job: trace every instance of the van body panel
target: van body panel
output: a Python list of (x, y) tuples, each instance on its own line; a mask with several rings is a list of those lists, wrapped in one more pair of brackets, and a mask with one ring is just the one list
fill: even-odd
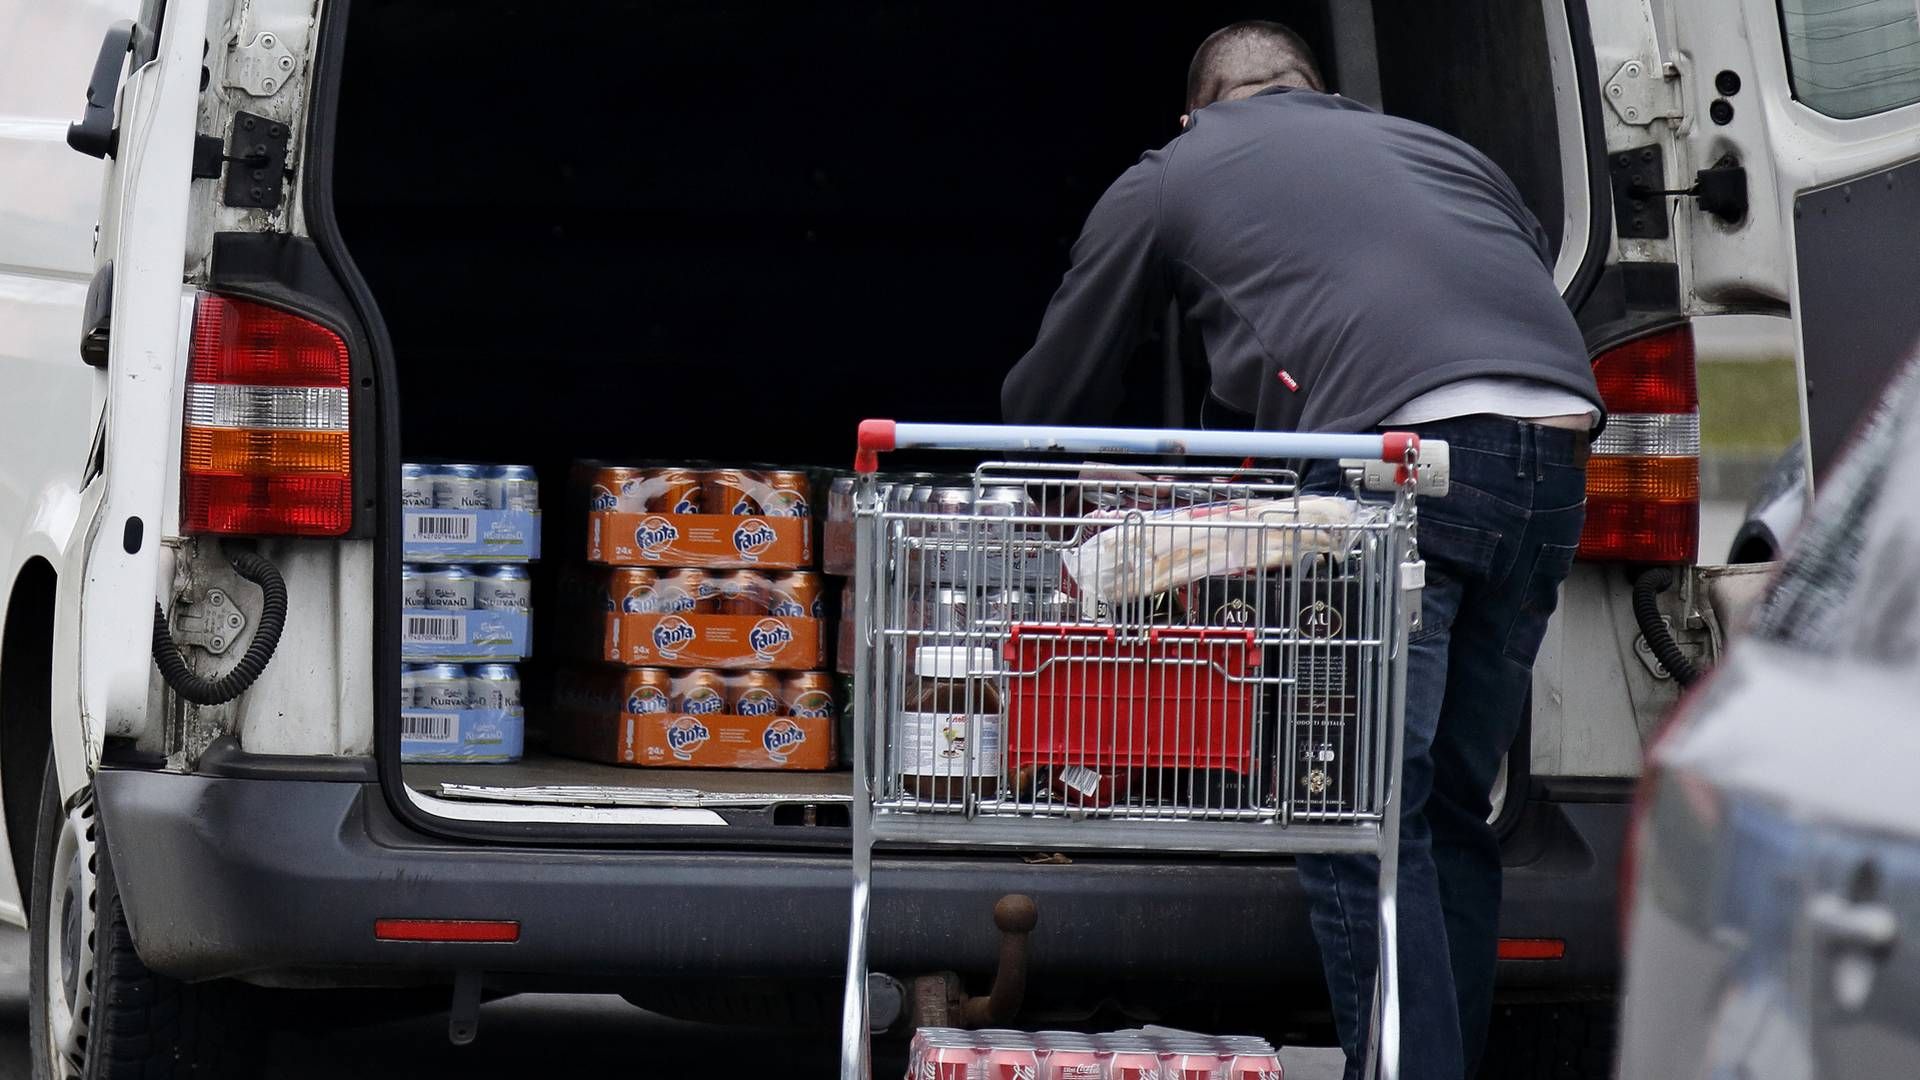
[(156, 59), (128, 74), (117, 108), (118, 152), (108, 168), (96, 264), (113, 263), (112, 333), (109, 344), (103, 473), (96, 484), (101, 490), (83, 545), (69, 556), (62, 581), (78, 581), (78, 597), (62, 588), (63, 605), (77, 598), (77, 673), (83, 751), (88, 768), (97, 763), (105, 735), (137, 736), (147, 725), (152, 668), (149, 658), (153, 604), (159, 599), (162, 541), (178, 458), (178, 384), (183, 305), (181, 301), (200, 59), (206, 22), (206, 0), (173, 0), (161, 31)]

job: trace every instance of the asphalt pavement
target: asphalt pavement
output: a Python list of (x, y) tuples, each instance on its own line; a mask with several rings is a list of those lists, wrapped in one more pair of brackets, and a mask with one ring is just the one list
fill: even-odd
[[(837, 1056), (833, 1035), (738, 1030), (678, 1022), (647, 1014), (610, 995), (521, 995), (484, 1005), (478, 1041), (464, 1048), (447, 1042), (445, 1015), (429, 1015), (341, 1031), (277, 1030), (268, 1038), (257, 1075), (265, 1080), (384, 1080), (436, 1075), (478, 1078), (618, 1074), (638, 1077), (767, 1076), (832, 1077)], [(27, 1041), (26, 938), (21, 931), (0, 927), (0, 1080), (28, 1080), (31, 1074)], [(1338, 1080), (1341, 1060), (1338, 1051), (1300, 1048), (1282, 1052), (1287, 1080)]]

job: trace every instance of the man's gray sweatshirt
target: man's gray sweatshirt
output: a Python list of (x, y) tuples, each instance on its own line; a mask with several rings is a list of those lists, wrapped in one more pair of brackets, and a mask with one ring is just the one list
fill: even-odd
[(1580, 333), (1551, 277), (1552, 256), (1545, 235), (1507, 176), (1478, 150), (1429, 126), (1383, 114), (1339, 96), (1285, 88), (1198, 109), (1186, 131), (1124, 172), (1093, 208), (1033, 346), (1003, 383), (1003, 417), (1013, 423), (1097, 424), (1109, 419), (1119, 400), (1125, 361), (1172, 297), (1205, 346), (1213, 396), (1267, 430), (1362, 432), (1423, 392), (1466, 378), (1515, 375), (1564, 388), (1602, 407)]

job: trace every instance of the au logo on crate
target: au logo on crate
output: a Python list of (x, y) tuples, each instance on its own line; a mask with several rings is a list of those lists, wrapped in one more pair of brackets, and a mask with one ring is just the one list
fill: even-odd
[(1301, 609), (1298, 621), (1299, 630), (1303, 636), (1314, 639), (1329, 639), (1341, 636), (1344, 628), (1344, 622), (1340, 609), (1323, 600), (1315, 600)]

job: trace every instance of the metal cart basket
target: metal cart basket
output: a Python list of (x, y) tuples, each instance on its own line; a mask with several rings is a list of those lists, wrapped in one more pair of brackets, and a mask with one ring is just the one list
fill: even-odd
[[(868, 421), (860, 426), (856, 497), (853, 886), (841, 1078), (865, 1080), (870, 1070), (866, 954), (874, 845), (1258, 853), (1365, 853), (1379, 856), (1381, 953), (1369, 1057), (1379, 1076), (1397, 1075), (1398, 1011), (1394, 905), (1407, 633), (1417, 616), (1424, 568), (1415, 545), (1415, 495), (1445, 493), (1446, 446), (1409, 435), (1337, 435), (917, 424)], [(912, 448), (1018, 456), (977, 465), (965, 493), (879, 477), (878, 453)], [(1343, 461), (1346, 490), (1319, 496), (1299, 492), (1299, 462)], [(1124, 455), (1213, 459), (1215, 464), (1127, 464)]]

